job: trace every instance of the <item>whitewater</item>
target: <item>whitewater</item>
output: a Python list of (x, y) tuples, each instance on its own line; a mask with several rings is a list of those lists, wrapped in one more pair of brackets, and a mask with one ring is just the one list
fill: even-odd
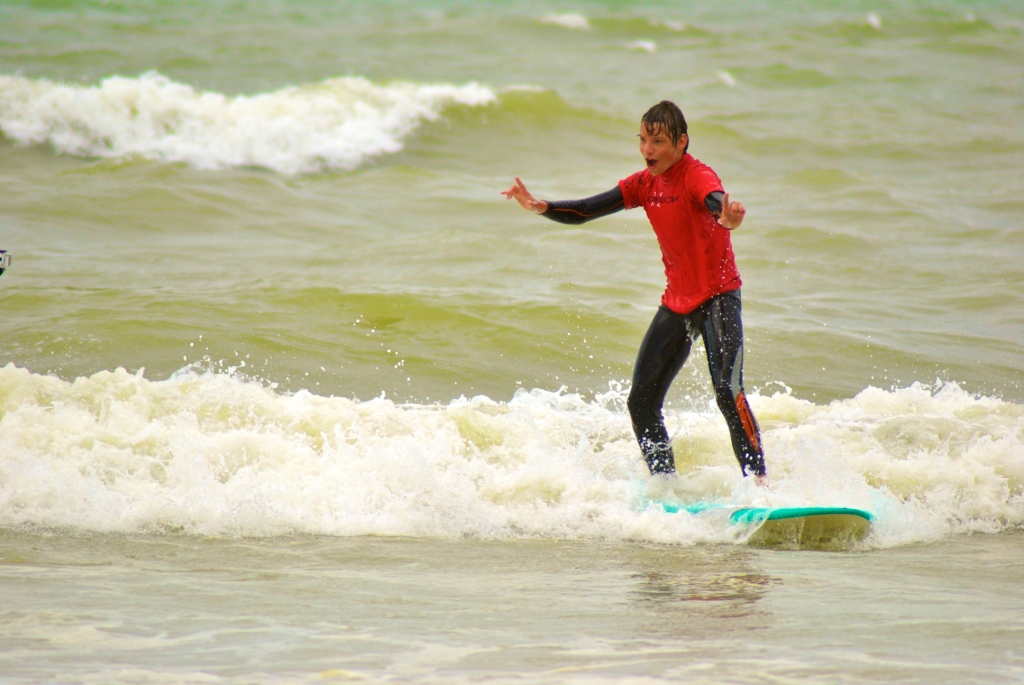
[(95, 85), (70, 84), (0, 75), (0, 130), (8, 139), (21, 144), (47, 144), (57, 152), (88, 157), (121, 158), (137, 157), (170, 162), (183, 162), (204, 170), (253, 165), (286, 174), (352, 170), (369, 158), (402, 149), (402, 141), (424, 121), (437, 121), (444, 107), (456, 104), (482, 106), (496, 99), (493, 90), (474, 84), (465, 85), (396, 83), (376, 85), (362, 77), (346, 77), (254, 95), (228, 96), (178, 83), (153, 71), (137, 77), (112, 76)]
[(679, 483), (649, 482), (630, 429), (623, 388), (612, 388), (589, 401), (565, 391), (520, 390), (507, 402), (481, 396), (428, 405), (318, 396), (306, 391), (280, 394), (268, 384), (236, 375), (188, 368), (161, 382), (120, 369), (70, 381), (34, 374), (10, 364), (0, 370), (0, 524), (9, 527), (32, 526), (109, 533), (171, 532), (198, 535), (267, 536), (294, 534), (624, 540), (687, 544), (735, 541), (729, 534), (691, 516), (661, 512), (648, 498), (689, 502), (714, 500), (759, 506), (848, 506), (872, 510), (878, 517), (866, 546), (879, 547), (929, 541), (971, 532), (995, 532), (1024, 524), (1024, 464), (1020, 458), (1024, 411), (1019, 405), (970, 395), (953, 383), (888, 390), (869, 388), (853, 398), (819, 406), (784, 392), (750, 397), (763, 426), (773, 489), (763, 491), (741, 477), (732, 457), (724, 424), (713, 403), (668, 412), (667, 423), (675, 434)]

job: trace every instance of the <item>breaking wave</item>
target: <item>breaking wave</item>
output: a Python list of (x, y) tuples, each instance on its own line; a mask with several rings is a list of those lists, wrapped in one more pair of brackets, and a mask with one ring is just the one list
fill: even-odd
[(852, 506), (872, 510), (879, 516), (867, 545), (891, 546), (975, 531), (995, 532), (1024, 524), (1024, 407), (997, 399), (972, 396), (953, 384), (886, 390), (869, 388), (850, 399), (819, 405), (781, 393), (750, 396), (763, 428), (774, 489), (765, 491), (739, 476), (723, 421), (713, 404), (666, 413), (678, 455), (680, 477), (671, 484), (652, 482), (639, 458), (624, 406), (626, 391), (616, 386), (588, 401), (566, 392), (520, 391), (507, 403), (482, 397), (456, 399), (446, 404), (397, 404), (383, 397), (365, 401), (302, 393), (280, 394), (266, 384), (228, 374), (185, 370), (164, 381), (117, 369), (70, 382), (10, 365), (0, 369), (0, 527), (36, 526), (110, 532), (169, 531), (202, 534), (256, 536), (288, 534), (520, 537), (537, 536), (582, 539), (633, 539), (679, 544), (733, 541), (694, 516), (665, 513), (645, 501), (666, 494), (691, 501), (716, 498), (762, 506)]
[(376, 84), (359, 77), (337, 78), (262, 94), (232, 96), (196, 89), (151, 71), (136, 78), (113, 76), (96, 85), (78, 85), (0, 75), (0, 130), (8, 139), (21, 144), (47, 144), (60, 153), (87, 157), (118, 158), (132, 156), (171, 162), (183, 162), (202, 169), (255, 166), (287, 174), (353, 169), (373, 157), (402, 150), (403, 142), (421, 123), (438, 120), (447, 106), (485, 106), (497, 97), (492, 90), (482, 85), (419, 84), (403, 82)]

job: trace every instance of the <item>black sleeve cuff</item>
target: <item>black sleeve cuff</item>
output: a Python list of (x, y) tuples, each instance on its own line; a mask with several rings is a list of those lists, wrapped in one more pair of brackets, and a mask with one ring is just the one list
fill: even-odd
[(724, 193), (719, 191), (715, 191), (705, 196), (704, 203), (706, 207), (712, 214), (717, 216), (721, 215), (723, 209)]

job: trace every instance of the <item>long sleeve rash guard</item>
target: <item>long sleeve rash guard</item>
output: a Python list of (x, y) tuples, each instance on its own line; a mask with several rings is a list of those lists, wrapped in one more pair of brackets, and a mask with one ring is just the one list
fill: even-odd
[[(578, 200), (558, 201), (548, 201), (548, 210), (541, 215), (556, 222), (566, 224), (581, 224), (625, 209), (624, 199), (620, 188), (617, 186), (610, 190), (591, 197)], [(713, 215), (720, 215), (723, 207), (724, 193), (715, 191), (705, 197), (704, 204)]]

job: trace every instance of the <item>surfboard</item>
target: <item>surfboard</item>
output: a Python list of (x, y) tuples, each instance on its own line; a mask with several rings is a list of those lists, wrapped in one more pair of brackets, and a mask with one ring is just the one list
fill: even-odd
[(751, 529), (747, 542), (754, 545), (777, 547), (830, 549), (843, 549), (864, 538), (868, 533), (875, 517), (870, 511), (846, 507), (739, 507), (723, 503), (704, 502), (690, 505), (661, 504), (662, 509), (669, 513), (685, 512), (694, 515), (704, 515), (716, 512), (720, 515), (728, 514), (728, 525)]

